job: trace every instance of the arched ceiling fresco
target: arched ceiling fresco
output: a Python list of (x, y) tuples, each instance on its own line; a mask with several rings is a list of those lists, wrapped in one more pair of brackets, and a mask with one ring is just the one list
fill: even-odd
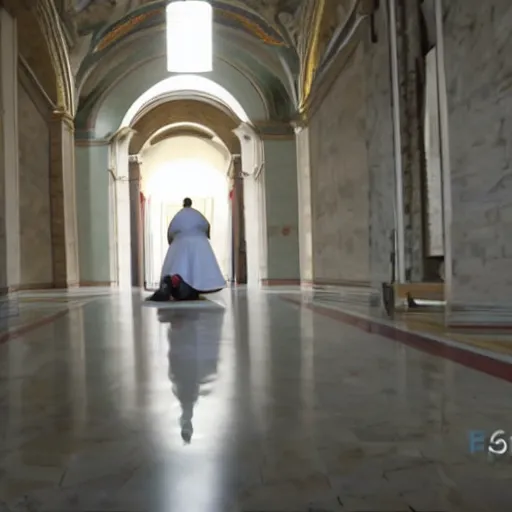
[[(374, 0), (210, 0), (214, 10), (214, 43), (216, 59), (226, 62), (246, 75), (256, 89), (262, 92), (269, 107), (271, 120), (287, 121), (303, 107), (311, 91), (314, 79), (335, 53), (335, 42), (342, 26), (347, 23), (357, 4), (374, 3)], [(68, 38), (72, 47), (70, 59), (76, 78), (79, 101), (80, 120), (87, 118), (87, 108), (104, 97), (104, 91), (115, 81), (132, 79), (141, 65), (164, 56), (165, 6), (167, 2), (162, 0), (55, 0), (67, 29)]]
[[(64, 0), (59, 7), (74, 42), (72, 58), (79, 95), (79, 110), (87, 109), (103, 95), (104, 90), (119, 80), (129, 80), (142, 64), (165, 56), (165, 6), (167, 2), (140, 0)], [(264, 96), (270, 112), (269, 118), (276, 120), (287, 120), (294, 114), (297, 102), (296, 95), (300, 64), (294, 42), (286, 24), (281, 21), (283, 14), (285, 21), (292, 17), (302, 0), (211, 0), (214, 11), (214, 38), (215, 58), (226, 62), (243, 73)], [(79, 117), (82, 121), (88, 115), (81, 112)]]

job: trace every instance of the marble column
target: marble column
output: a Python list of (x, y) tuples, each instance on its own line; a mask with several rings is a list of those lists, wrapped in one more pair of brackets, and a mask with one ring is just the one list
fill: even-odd
[(75, 161), (74, 124), (72, 118), (65, 112), (55, 111), (51, 121), (50, 164), (50, 185), (53, 263), (53, 279), (55, 288), (65, 288), (77, 286), (79, 281), (78, 236), (75, 175)]
[(246, 252), (245, 233), (244, 210), (244, 201), (243, 178), (240, 159), (234, 160), (234, 180), (233, 191), (234, 195), (233, 206), (234, 260), (235, 278), (237, 284), (246, 284), (247, 280), (246, 269)]
[(143, 223), (141, 207), (141, 170), (140, 172), (141, 158), (137, 155), (132, 155), (129, 160), (130, 206), (131, 239), (132, 265), (132, 285), (135, 287), (144, 287), (143, 253)]
[(1, 103), (0, 118), (0, 285), (0, 293), (3, 295), (17, 289), (20, 281), (20, 220), (19, 216), (18, 119), (17, 76), (18, 64), (17, 31), (16, 22), (5, 9), (0, 8), (0, 99)]
[(311, 194), (311, 174), (309, 144), (309, 131), (306, 126), (295, 126), (296, 140), (297, 162), (298, 211), (298, 226), (300, 265), (300, 279), (302, 284), (308, 284), (313, 282), (313, 261), (312, 238), (312, 217)]
[(129, 156), (128, 151), (131, 138), (134, 132), (129, 131), (118, 134), (112, 142), (115, 155), (115, 198), (116, 206), (115, 210), (116, 216), (117, 254), (118, 285), (121, 290), (130, 290), (132, 287), (132, 278), (131, 274), (132, 266), (130, 207)]
[(232, 132), (240, 139), (241, 151), (241, 162), (243, 177), (244, 215), (246, 246), (247, 270), (247, 286), (252, 287), (259, 287), (266, 278), (268, 273), (267, 228), (265, 210), (266, 212), (266, 196), (265, 192), (266, 174), (264, 159), (264, 150), (262, 140), (252, 127), (243, 123)]

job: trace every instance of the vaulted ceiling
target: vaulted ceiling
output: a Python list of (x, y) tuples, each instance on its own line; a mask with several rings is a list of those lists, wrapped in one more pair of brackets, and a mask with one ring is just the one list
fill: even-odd
[[(215, 59), (228, 64), (244, 75), (265, 99), (271, 119), (280, 120), (289, 119), (299, 106), (306, 56), (311, 50), (314, 31), (322, 30), (320, 42), (323, 50), (355, 0), (258, 0), (212, 0), (215, 24), (214, 37)], [(139, 67), (150, 61), (165, 58), (165, 6), (168, 1), (158, 0), (55, 0), (65, 24), (71, 44), (71, 62), (76, 78), (81, 118), (86, 120), (88, 113), (112, 84), (133, 77)], [(315, 19), (316, 9), (323, 4), (323, 20)]]
[[(100, 98), (104, 90), (117, 81), (126, 79), (145, 63), (159, 58), (165, 66), (165, 1), (131, 0), (77, 0), (61, 4), (62, 16), (74, 41), (72, 60), (80, 98), (79, 109), (89, 109)], [(215, 57), (240, 71), (264, 97), (274, 118), (287, 118), (293, 112), (296, 101), (296, 82), (299, 70), (299, 61), (292, 35), (281, 19), (287, 22), (288, 28), (300, 4), (301, 0), (246, 0), (242, 2), (223, 0), (212, 0), (215, 24), (214, 39)]]
[[(20, 53), (52, 101), (56, 103), (62, 88), (62, 69), (56, 70), (55, 51), (37, 26), (42, 20), (36, 21), (37, 6), (42, 3), (53, 5), (62, 22), (52, 44), (67, 44), (66, 60), (56, 66), (71, 66), (72, 77), (68, 82), (70, 92), (76, 86), (78, 113), (73, 106), (68, 112), (77, 114), (76, 122), (79, 130), (90, 125), (96, 114), (95, 110), (119, 84), (139, 81), (131, 89), (133, 93), (168, 76), (165, 67), (165, 5), (168, 0), (2, 0), (2, 4), (17, 17)], [(214, 39), (216, 74), (212, 79), (238, 75), (240, 83), (249, 84), (265, 104), (266, 120), (285, 121), (302, 109), (311, 91), (313, 83), (342, 45), (342, 38), (351, 33), (352, 20), (367, 16), (375, 6), (377, 0), (210, 0), (214, 9), (215, 24)]]

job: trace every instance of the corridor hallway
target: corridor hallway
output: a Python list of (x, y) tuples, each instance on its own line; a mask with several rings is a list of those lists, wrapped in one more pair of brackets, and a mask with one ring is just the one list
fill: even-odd
[(51, 316), (0, 344), (0, 511), (178, 512), (435, 511), (506, 511), (512, 502), (512, 471), (508, 455), (494, 461), (482, 453), (469, 454), (468, 431), (477, 430), (491, 431), (510, 428), (511, 383), (359, 329), (284, 299), (302, 292), (290, 289), (285, 298), (280, 292), (239, 290), (226, 290), (212, 301), (163, 309), (142, 306), (142, 295), (107, 291), (46, 294)]

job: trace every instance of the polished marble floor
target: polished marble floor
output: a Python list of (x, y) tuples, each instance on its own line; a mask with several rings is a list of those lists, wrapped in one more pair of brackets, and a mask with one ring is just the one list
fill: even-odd
[(468, 431), (476, 429), (489, 433), (500, 428), (512, 433), (512, 384), (505, 381), (349, 325), (283, 299), (279, 293), (226, 290), (209, 306), (158, 309), (143, 306), (141, 294), (107, 293), (53, 298), (69, 310), (0, 344), (0, 511), (191, 512), (471, 511), (507, 511), (512, 509), (512, 458), (491, 459), (482, 453), (469, 454)]
[(508, 329), (501, 332), (495, 329), (488, 330), (482, 329), (468, 329), (464, 330), (447, 328), (445, 324), (445, 315), (444, 308), (431, 307), (412, 310), (395, 314), (393, 320), (389, 319), (382, 306), (371, 306), (367, 295), (356, 289), (343, 289), (299, 290), (291, 288), (280, 292), (281, 295), (287, 295), (301, 302), (326, 307), (384, 324), (392, 325), (406, 331), (420, 333), (448, 341), (464, 349), (483, 354), (512, 363), (512, 332)]

